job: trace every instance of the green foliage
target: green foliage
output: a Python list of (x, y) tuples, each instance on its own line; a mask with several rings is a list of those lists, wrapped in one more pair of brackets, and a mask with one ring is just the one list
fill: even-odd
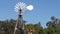
[[(28, 34), (28, 32), (33, 32), (33, 34), (60, 34), (60, 19), (57, 18), (53, 16), (51, 17), (51, 21), (48, 21), (46, 24), (47, 28), (43, 28), (40, 23), (40, 22), (36, 24), (25, 24), (25, 33)], [(0, 21), (0, 34), (13, 34), (15, 25), (16, 20), (11, 19), (11, 20)], [(15, 32), (19, 34), (20, 34), (21, 30), (19, 29)], [(25, 20), (24, 22), (26, 22)]]

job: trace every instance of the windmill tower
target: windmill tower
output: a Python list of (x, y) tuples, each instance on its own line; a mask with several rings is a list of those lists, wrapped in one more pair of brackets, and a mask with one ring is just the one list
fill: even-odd
[[(18, 17), (15, 27), (14, 34), (16, 34), (16, 30), (19, 29), (23, 32), (20, 34), (24, 34), (24, 27), (23, 16), (22, 18), (23, 13), (27, 10), (32, 10), (33, 8), (33, 6), (31, 5), (27, 6), (25, 3), (21, 2), (20, 2), (17, 4), (16, 5), (14, 9), (16, 9), (14, 10), (18, 12)], [(19, 23), (20, 27), (18, 25)]]

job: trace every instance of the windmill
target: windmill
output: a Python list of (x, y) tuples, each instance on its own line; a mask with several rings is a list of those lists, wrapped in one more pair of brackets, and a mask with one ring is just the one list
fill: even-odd
[(22, 2), (20, 2), (16, 4), (14, 9), (17, 13), (18, 11), (18, 18), (15, 26), (14, 33), (15, 34), (16, 34), (16, 31), (18, 28), (17, 29), (19, 22), (21, 26), (22, 25), (21, 29), (24, 31), (24, 27), (23, 18), (22, 16), (25, 11), (29, 10), (33, 10), (33, 5), (28, 5), (28, 6), (24, 3)]

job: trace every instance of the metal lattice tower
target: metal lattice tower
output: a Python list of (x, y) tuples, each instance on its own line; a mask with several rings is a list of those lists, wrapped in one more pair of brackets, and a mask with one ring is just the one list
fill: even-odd
[[(19, 28), (17, 28), (19, 24), (20, 25), (19, 29), (20, 27), (23, 31), (24, 29), (24, 26), (22, 14), (22, 10), (20, 8), (19, 12), (17, 21), (15, 27), (14, 34), (15, 34), (17, 29)], [(25, 32), (23, 32), (23, 33), (24, 33)]]

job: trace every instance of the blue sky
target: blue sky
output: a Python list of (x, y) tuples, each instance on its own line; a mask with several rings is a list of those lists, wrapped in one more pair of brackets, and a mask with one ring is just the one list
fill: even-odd
[(27, 5), (31, 5), (30, 4), (34, 6), (34, 9), (32, 11), (28, 11), (24, 12), (23, 19), (27, 21), (27, 23), (33, 23), (34, 24), (39, 22), (40, 21), (42, 26), (45, 27), (46, 27), (46, 22), (49, 21), (50, 21), (50, 17), (53, 16), (54, 16), (60, 19), (60, 0), (0, 0), (0, 20), (12, 19), (11, 18), (13, 19), (17, 19), (17, 12), (14, 11), (14, 7), (16, 3), (17, 4), (19, 2), (23, 2), (27, 4)]

